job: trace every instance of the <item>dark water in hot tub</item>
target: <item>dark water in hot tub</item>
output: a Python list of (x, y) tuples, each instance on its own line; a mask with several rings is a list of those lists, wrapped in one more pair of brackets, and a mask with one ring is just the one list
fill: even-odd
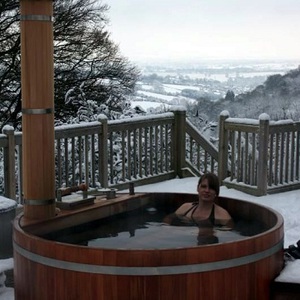
[[(199, 245), (221, 243), (229, 242), (238, 240), (261, 233), (267, 229), (262, 222), (241, 220), (235, 219), (235, 227), (231, 230), (225, 230), (221, 227), (217, 227), (209, 228), (208, 233), (200, 236), (199, 226), (193, 223), (187, 222), (164, 210), (159, 210), (153, 207), (146, 206), (136, 210), (76, 226), (48, 234), (42, 237), (44, 238), (60, 242), (101, 248), (116, 249), (157, 249), (180, 248), (190, 247)], [(168, 216), (168, 222), (165, 221)]]

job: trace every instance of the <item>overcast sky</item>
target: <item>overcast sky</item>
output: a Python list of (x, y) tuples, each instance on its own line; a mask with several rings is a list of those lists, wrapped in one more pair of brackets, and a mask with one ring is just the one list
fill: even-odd
[(101, 0), (110, 6), (108, 13), (110, 20), (109, 30), (112, 34), (113, 40), (119, 45), (122, 54), (134, 61), (156, 58), (166, 59), (171, 58), (188, 59), (192, 58), (243, 59), (287, 59), (300, 60), (300, 0), (163, 0)]

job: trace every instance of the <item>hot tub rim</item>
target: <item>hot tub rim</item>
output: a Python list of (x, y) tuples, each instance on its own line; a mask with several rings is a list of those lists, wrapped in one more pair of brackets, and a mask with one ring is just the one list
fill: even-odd
[[(91, 252), (93, 253), (98, 251), (104, 254), (113, 251), (115, 251), (120, 254), (125, 255), (130, 253), (134, 253), (137, 255), (151, 251), (151, 255), (162, 254), (168, 255), (168, 253), (172, 251), (193, 253), (196, 252), (198, 257), (207, 250), (202, 249), (214, 249), (217, 245), (219, 250), (223, 250), (228, 252), (228, 248), (234, 244), (244, 250), (240, 256), (251, 255), (260, 251), (265, 251), (270, 248), (266, 243), (272, 237), (272, 246), (279, 244), (283, 247), (284, 236), (283, 227), (284, 223), (281, 214), (267, 207), (259, 205), (261, 207), (268, 210), (270, 212), (277, 218), (276, 224), (268, 230), (256, 235), (244, 238), (240, 240), (223, 243), (207, 245), (186, 247), (154, 249), (128, 249), (100, 248), (88, 246), (76, 245), (53, 241), (45, 239), (27, 232), (21, 227), (20, 220), (23, 215), (19, 214), (14, 221), (14, 228), (13, 241), (16, 246), (26, 249), (28, 248), (28, 241), (31, 240), (40, 244), (44, 245), (43, 250), (35, 251), (34, 247), (27, 249), (36, 254), (51, 258), (56, 258), (72, 262), (81, 261), (83, 260), (79, 257), (74, 257), (70, 258), (62, 255), (58, 258), (56, 253), (52, 253), (50, 249), (53, 245), (59, 249), (63, 248), (70, 251), (77, 249), (81, 249), (82, 252)], [(101, 262), (101, 265), (109, 266), (114, 264), (107, 262)], [(256, 247), (249, 247), (249, 244), (254, 241), (257, 243)], [(258, 204), (242, 200), (237, 200), (246, 203), (256, 205)], [(273, 238), (274, 231), (279, 231), (275, 238)], [(232, 254), (228, 253), (226, 257), (232, 258)], [(171, 263), (173, 264), (181, 265), (175, 261)], [(231, 198), (226, 199), (235, 200)]]

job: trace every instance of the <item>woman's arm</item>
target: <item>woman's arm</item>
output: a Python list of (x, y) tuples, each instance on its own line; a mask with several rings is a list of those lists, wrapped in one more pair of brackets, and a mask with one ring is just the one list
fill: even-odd
[(223, 208), (217, 205), (216, 206), (215, 217), (215, 221), (216, 225), (220, 225), (224, 227), (219, 228), (217, 229), (224, 230), (229, 230), (233, 229), (234, 225), (233, 219), (232, 218), (228, 212)]

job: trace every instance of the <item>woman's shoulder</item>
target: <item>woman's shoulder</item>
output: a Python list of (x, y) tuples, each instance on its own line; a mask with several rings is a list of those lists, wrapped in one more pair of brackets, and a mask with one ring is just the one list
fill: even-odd
[(217, 218), (224, 219), (231, 219), (231, 217), (227, 210), (220, 206), (216, 204), (215, 205), (215, 216), (216, 214)]
[(175, 214), (180, 215), (182, 215), (186, 213), (186, 211), (190, 209), (194, 204), (193, 202), (185, 202), (187, 203), (183, 203), (175, 212)]
[(223, 226), (218, 229), (221, 230), (230, 230), (234, 228), (234, 222), (231, 216), (228, 212), (227, 210), (216, 204), (215, 205), (215, 224), (217, 224)]

